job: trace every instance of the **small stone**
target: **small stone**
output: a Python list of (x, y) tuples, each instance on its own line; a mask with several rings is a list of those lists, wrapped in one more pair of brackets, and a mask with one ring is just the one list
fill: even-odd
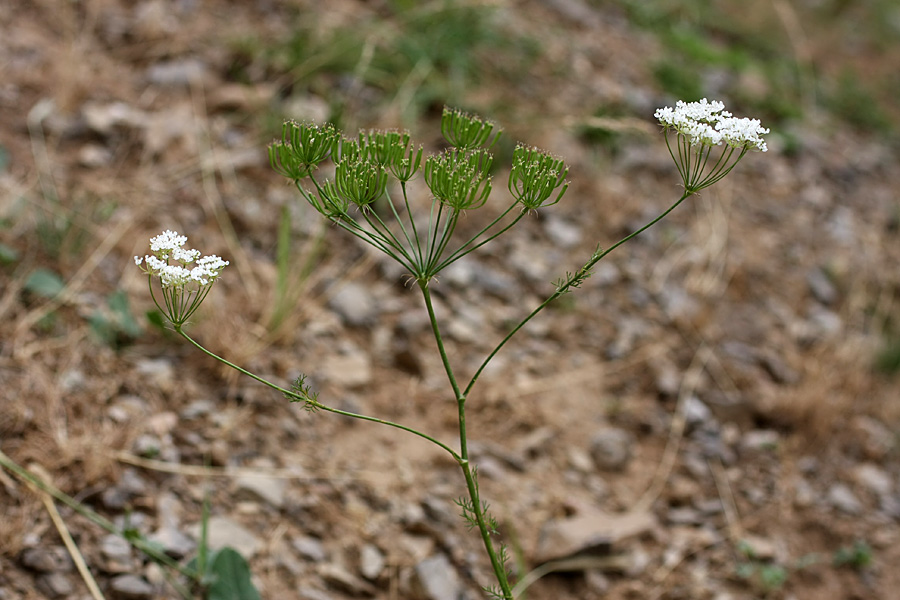
[(377, 319), (379, 312), (378, 303), (370, 288), (356, 283), (349, 283), (342, 286), (328, 302), (329, 307), (337, 313), (345, 324), (352, 326), (361, 327), (370, 325)]
[(113, 157), (111, 152), (106, 148), (98, 144), (87, 144), (80, 149), (78, 153), (78, 161), (81, 166), (91, 169), (102, 167), (108, 165), (111, 161)]
[(217, 550), (227, 546), (234, 548), (240, 552), (244, 558), (249, 559), (253, 557), (262, 545), (258, 537), (241, 525), (227, 517), (221, 516), (214, 516), (209, 519), (207, 528), (208, 534), (207, 542), (210, 549)]
[(568, 463), (571, 468), (581, 473), (590, 473), (594, 468), (594, 464), (589, 454), (581, 449), (576, 447), (569, 447), (567, 453)]
[(321, 541), (315, 538), (306, 536), (292, 540), (292, 545), (301, 557), (316, 563), (326, 560), (326, 553)]
[(685, 400), (683, 409), (686, 426), (695, 427), (701, 426), (714, 420), (712, 413), (708, 406), (695, 396), (690, 394)]
[(761, 351), (758, 356), (758, 360), (761, 365), (775, 383), (789, 385), (795, 383), (799, 380), (799, 376), (796, 371), (789, 366), (786, 361), (776, 354), (768, 351)]
[(180, 415), (182, 419), (191, 420), (205, 416), (215, 411), (215, 405), (212, 401), (204, 399), (200, 399), (191, 402), (181, 411)]
[(197, 548), (197, 543), (177, 528), (167, 527), (163, 526), (148, 537), (150, 541), (161, 546), (166, 554), (175, 558), (182, 558), (190, 554)]
[(60, 546), (53, 546), (48, 548), (41, 547), (29, 548), (24, 550), (20, 558), (21, 563), (26, 567), (35, 571), (42, 572), (47, 572), (66, 571), (72, 568), (71, 558), (65, 548)]
[(57, 598), (70, 597), (74, 592), (74, 586), (67, 576), (59, 572), (46, 573), (39, 576), (36, 581), (37, 588), (48, 598)]
[(333, 587), (353, 595), (374, 595), (374, 589), (372, 585), (349, 572), (346, 568), (339, 564), (335, 563), (322, 563), (317, 569), (319, 576)]
[(747, 535), (741, 538), (741, 543), (745, 546), (749, 553), (749, 557), (754, 559), (768, 561), (776, 558), (776, 546), (772, 541), (762, 537), (753, 535)]
[(830, 504), (839, 510), (848, 514), (857, 515), (862, 512), (862, 505), (847, 485), (840, 483), (836, 483), (830, 487), (827, 496)]
[(854, 479), (861, 485), (877, 495), (886, 495), (890, 494), (893, 487), (893, 482), (891, 477), (886, 471), (875, 465), (870, 463), (866, 463), (857, 466), (853, 472)]
[(382, 552), (377, 547), (372, 544), (365, 544), (360, 551), (360, 573), (368, 580), (373, 581), (377, 579), (382, 572), (385, 566), (385, 558)]
[(113, 534), (109, 534), (102, 539), (100, 543), (100, 549), (102, 554), (107, 560), (124, 564), (130, 562), (132, 554), (132, 548), (128, 541), (118, 535)]
[(644, 534), (656, 527), (656, 519), (651, 512), (634, 512), (618, 514), (609, 514), (599, 510), (595, 510), (571, 517), (549, 520), (541, 529), (536, 552), (535, 561), (541, 563), (564, 558), (587, 552), (606, 551), (623, 540)]
[(260, 500), (276, 508), (281, 508), (284, 504), (284, 499), (287, 483), (284, 479), (251, 475), (243, 475), (235, 479), (236, 493), (236, 499), (242, 499), (249, 498), (255, 500)]
[(807, 274), (807, 283), (814, 298), (821, 303), (825, 305), (831, 305), (837, 300), (837, 290), (823, 269), (816, 268)]
[(582, 237), (580, 228), (576, 225), (556, 216), (550, 216), (544, 223), (544, 228), (546, 233), (556, 246), (564, 248), (572, 248), (580, 242)]
[(446, 556), (439, 554), (421, 561), (415, 568), (416, 579), (423, 596), (427, 600), (458, 600), (463, 592), (459, 577), (455, 569)]
[(815, 502), (816, 496), (812, 486), (804, 479), (798, 478), (793, 481), (794, 493), (794, 505), (799, 508), (805, 508), (810, 506)]
[(136, 364), (137, 371), (146, 378), (153, 387), (165, 392), (173, 390), (174, 382), (177, 381), (172, 363), (168, 359), (162, 358), (160, 359), (145, 359), (139, 360)]
[(620, 471), (626, 467), (632, 456), (632, 446), (634, 441), (630, 433), (622, 429), (616, 428), (606, 428), (595, 434), (591, 441), (591, 454), (596, 464), (601, 470)]
[(168, 86), (184, 86), (201, 81), (206, 75), (206, 65), (198, 59), (187, 58), (156, 63), (147, 70), (147, 77), (151, 84)]
[(320, 372), (323, 378), (349, 388), (356, 388), (368, 385), (372, 379), (372, 367), (370, 357), (361, 351), (348, 354), (323, 357)]
[(753, 430), (747, 432), (742, 436), (741, 443), (741, 450), (747, 452), (769, 452), (775, 450), (778, 446), (780, 437), (777, 431), (769, 430)]
[(678, 507), (669, 509), (667, 516), (667, 520), (670, 524), (677, 525), (699, 525), (703, 523), (703, 515), (697, 510), (690, 507)]
[(113, 596), (122, 600), (141, 600), (153, 598), (155, 595), (155, 591), (152, 585), (142, 578), (134, 575), (125, 574), (115, 577), (110, 584), (111, 591)]
[(876, 461), (883, 459), (890, 453), (896, 444), (896, 439), (892, 431), (881, 422), (871, 417), (865, 416), (858, 416), (852, 420), (851, 425), (853, 432), (860, 440), (862, 450), (868, 459)]

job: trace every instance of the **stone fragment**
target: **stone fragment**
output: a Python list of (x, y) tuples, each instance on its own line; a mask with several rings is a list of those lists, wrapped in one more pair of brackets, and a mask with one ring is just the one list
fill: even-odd
[(626, 467), (632, 456), (632, 447), (634, 440), (630, 433), (622, 429), (609, 427), (597, 432), (591, 440), (591, 454), (595, 463), (601, 470), (620, 471)]
[(658, 525), (655, 516), (649, 512), (633, 512), (618, 514), (610, 514), (597, 510), (567, 518), (550, 520), (541, 529), (535, 557), (537, 564), (585, 553), (608, 552), (611, 547), (629, 538), (641, 535), (650, 531)]
[(320, 374), (325, 379), (349, 388), (356, 388), (368, 385), (372, 379), (372, 368), (370, 356), (361, 351), (341, 355), (341, 354), (324, 357), (322, 361)]
[(340, 590), (356, 596), (363, 595), (373, 596), (375, 592), (375, 588), (368, 582), (354, 575), (341, 565), (336, 563), (323, 563), (316, 569), (319, 576), (331, 586)]
[(745, 433), (742, 437), (740, 446), (742, 451), (747, 452), (768, 452), (777, 448), (780, 438), (778, 432), (773, 430), (752, 430)]
[(458, 575), (454, 567), (445, 555), (437, 554), (422, 561), (416, 566), (415, 571), (416, 582), (422, 597), (426, 600), (458, 600), (463, 593), (463, 589)]
[(568, 248), (576, 246), (582, 239), (581, 231), (580, 227), (561, 218), (556, 216), (550, 216), (544, 222), (544, 230), (557, 247)]
[(131, 568), (132, 556), (132, 547), (125, 539), (118, 535), (110, 534), (101, 539), (100, 545), (101, 553), (106, 560), (106, 569), (110, 572), (125, 572)]
[(837, 300), (837, 291), (834, 285), (822, 268), (815, 268), (807, 274), (806, 282), (813, 296), (816, 300), (825, 305), (831, 305)]
[(23, 566), (38, 572), (47, 572), (66, 571), (72, 568), (71, 558), (65, 548), (61, 546), (53, 546), (51, 547), (40, 547), (28, 548), (23, 551), (20, 560)]
[(326, 553), (321, 541), (315, 538), (309, 536), (292, 539), (292, 545), (302, 558), (306, 559), (312, 562), (322, 562), (326, 557)]
[(207, 66), (197, 58), (186, 58), (159, 62), (150, 66), (147, 71), (147, 78), (151, 84), (166, 86), (183, 86), (202, 81), (207, 72)]
[(861, 513), (863, 508), (860, 502), (850, 489), (849, 487), (841, 483), (835, 483), (829, 489), (827, 495), (828, 501), (832, 506), (845, 513), (852, 515), (857, 515)]
[(110, 587), (113, 597), (122, 600), (143, 600), (150, 599), (155, 597), (155, 591), (153, 586), (141, 577), (129, 574), (116, 576), (111, 582)]
[(861, 485), (873, 493), (880, 495), (886, 495), (890, 494), (893, 487), (893, 481), (890, 475), (883, 469), (871, 463), (865, 463), (855, 466), (853, 473), (854, 479)]
[(54, 572), (40, 575), (35, 582), (38, 589), (48, 598), (69, 598), (74, 593), (75, 589), (69, 577), (60, 572)]
[(252, 558), (260, 548), (262, 544), (259, 538), (243, 526), (227, 517), (223, 516), (214, 516), (208, 520), (208, 537), (207, 542), (210, 549), (217, 550), (228, 546), (236, 550), (246, 559)]
[(688, 427), (698, 427), (715, 420), (709, 407), (694, 395), (690, 395), (685, 399), (684, 408), (683, 406), (685, 422)]
[(372, 544), (365, 544), (360, 551), (360, 573), (368, 580), (373, 581), (377, 579), (384, 569), (385, 565), (385, 557), (378, 547)]
[(284, 499), (287, 483), (284, 479), (252, 475), (243, 475), (235, 478), (236, 493), (235, 495), (237, 499), (245, 499), (260, 500), (276, 508), (281, 508), (284, 504)]
[(376, 320), (379, 314), (379, 304), (370, 287), (355, 283), (349, 283), (342, 286), (330, 299), (328, 303), (329, 307), (338, 314), (345, 324), (358, 327), (369, 326)]

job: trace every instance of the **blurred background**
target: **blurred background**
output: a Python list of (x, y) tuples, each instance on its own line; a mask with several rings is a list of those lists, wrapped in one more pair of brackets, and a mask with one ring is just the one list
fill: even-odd
[[(560, 300), (498, 357), (470, 400), (470, 430), (483, 484), (521, 575), (552, 560), (570, 563), (533, 584), (531, 598), (889, 598), (900, 583), (900, 454), (900, 174), (898, 167), (900, 8), (891, 0), (723, 1), (454, 0), (412, 1), (38, 0), (0, 4), (0, 449), (21, 464), (40, 465), (57, 486), (112, 519), (128, 518), (179, 558), (193, 555), (205, 495), (222, 537), (241, 542), (264, 598), (477, 598), (491, 571), (452, 503), (464, 488), (455, 466), (435, 449), (376, 426), (310, 413), (219, 366), (167, 330), (131, 257), (146, 254), (150, 237), (169, 227), (189, 236), (189, 245), (232, 261), (188, 331), (211, 350), (283, 385), (305, 372), (325, 403), (414, 425), (452, 444), (456, 414), (420, 303), (397, 267), (324, 222), (269, 168), (265, 150), (286, 119), (333, 123), (352, 137), (359, 128), (405, 128), (430, 151), (440, 150), (439, 119), (445, 104), (493, 119), (506, 131), (495, 151), (495, 195), (501, 198), (515, 142), (539, 146), (567, 160), (572, 184), (565, 198), (447, 272), (435, 288), (452, 355), (465, 377), (513, 325), (553, 290), (552, 282), (658, 214), (679, 197), (678, 176), (652, 115), (657, 107), (708, 97), (771, 128), (767, 154), (749, 154), (728, 178), (601, 263), (582, 289)], [(0, 598), (84, 597), (86, 592), (39, 497), (13, 477), (0, 472)], [(104, 591), (119, 598), (127, 575), (147, 584), (136, 597), (175, 597), (145, 557), (114, 545), (89, 522), (62, 512)], [(462, 226), (474, 230), (507, 200), (493, 200)]]

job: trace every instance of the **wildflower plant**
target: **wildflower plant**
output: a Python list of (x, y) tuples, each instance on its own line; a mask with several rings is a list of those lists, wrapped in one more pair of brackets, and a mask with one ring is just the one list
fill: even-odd
[[(520, 589), (512, 585), (507, 566), (508, 552), (503, 544), (496, 545), (499, 526), (481, 495), (475, 466), (470, 462), (466, 424), (466, 405), (482, 371), (515, 334), (557, 298), (581, 286), (591, 274), (594, 265), (618, 247), (658, 222), (687, 198), (725, 177), (750, 150), (767, 151), (762, 135), (769, 132), (756, 120), (734, 118), (720, 102), (703, 100), (659, 109), (656, 114), (684, 185), (683, 193), (668, 209), (647, 224), (605, 249), (598, 246), (583, 266), (556, 281), (552, 292), (505, 335), (484, 358), (467, 383), (458, 379), (447, 353), (431, 296), (431, 282), (444, 268), (508, 231), (525, 216), (559, 203), (568, 189), (568, 169), (563, 160), (537, 148), (521, 145), (515, 147), (507, 184), (510, 197), (505, 208), (476, 234), (460, 240), (455, 236), (461, 214), (485, 206), (493, 190), (491, 149), (503, 132), (493, 123), (457, 110), (444, 109), (440, 128), (449, 148), (423, 159), (423, 149), (413, 145), (408, 132), (368, 131), (350, 139), (329, 125), (284, 123), (281, 139), (269, 146), (271, 167), (295, 185), (301, 197), (327, 220), (399, 262), (420, 290), (458, 414), (458, 440), (453, 446), (410, 426), (337, 409), (323, 402), (301, 374), (288, 390), (268, 381), (208, 351), (187, 335), (182, 326), (203, 300), (227, 263), (214, 256), (201, 258), (199, 252), (183, 249), (187, 239), (169, 230), (151, 240), (152, 254), (136, 261), (152, 279), (158, 276), (166, 308), (162, 311), (183, 337), (207, 354), (275, 390), (312, 412), (325, 411), (386, 425), (423, 438), (445, 450), (460, 467), (467, 492), (456, 501), (467, 524), (479, 532), (496, 578), (496, 586), (484, 590), (494, 599), (513, 600)], [(421, 174), (430, 195), (424, 203), (412, 197), (409, 182)], [(318, 167), (329, 159), (334, 165), (333, 180), (317, 177)]]

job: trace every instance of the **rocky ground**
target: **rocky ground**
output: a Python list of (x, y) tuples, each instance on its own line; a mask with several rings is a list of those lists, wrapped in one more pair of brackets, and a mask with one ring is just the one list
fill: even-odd
[[(210, 543), (240, 549), (264, 598), (473, 600), (492, 579), (488, 562), (453, 501), (465, 491), (457, 466), (438, 448), (385, 427), (307, 411), (225, 368), (143, 317), (153, 306), (132, 256), (145, 254), (149, 237), (168, 227), (189, 235), (192, 245), (232, 261), (188, 331), (209, 349), (283, 386), (304, 371), (326, 404), (409, 424), (454, 445), (457, 414), (419, 297), (394, 264), (321, 221), (268, 166), (264, 148), (284, 118), (337, 121), (344, 128), (403, 126), (434, 150), (440, 106), (446, 101), (497, 119), (508, 135), (565, 157), (573, 184), (564, 199), (447, 271), (434, 288), (452, 359), (467, 377), (515, 322), (552, 291), (552, 282), (663, 211), (679, 194), (677, 175), (651, 115), (656, 107), (675, 102), (654, 79), (653, 64), (667, 52), (658, 33), (636, 25), (625, 5), (577, 1), (432, 3), (403, 14), (400, 2), (204, 2), (42, 1), (0, 6), (0, 450), (115, 523), (136, 528), (180, 560), (195, 554), (204, 501), (208, 500)], [(898, 376), (878, 367), (900, 321), (900, 177), (896, 137), (861, 126), (813, 99), (801, 116), (773, 118), (768, 154), (749, 154), (732, 175), (602, 262), (581, 289), (559, 301), (509, 344), (485, 373), (469, 400), (469, 433), (483, 493), (498, 519), (521, 577), (537, 569), (527, 597), (539, 599), (891, 598), (900, 585), (900, 415)], [(64, 506), (57, 522), (43, 499), (9, 471), (0, 471), (0, 599), (91, 597), (58, 531), (62, 522), (108, 598), (176, 597), (157, 565)], [(875, 52), (836, 25), (808, 25), (796, 58), (814, 65), (822, 78), (865, 63), (865, 77), (891, 77), (892, 45)], [(777, 36), (796, 41), (798, 15), (778, 2), (756, 7), (747, 25), (784, 22)], [(403, 46), (412, 29), (453, 33), (417, 55)], [(276, 265), (281, 222), (289, 224), (293, 256), (286, 276)], [(720, 97), (727, 68), (703, 72), (703, 93)], [(437, 51), (471, 38), (480, 35), (472, 55)], [(459, 6), (482, 19), (448, 30)], [(737, 82), (757, 91), (767, 83), (742, 73)], [(508, 162), (511, 145), (499, 146), (498, 163)], [(832, 49), (850, 48), (845, 66)]]

